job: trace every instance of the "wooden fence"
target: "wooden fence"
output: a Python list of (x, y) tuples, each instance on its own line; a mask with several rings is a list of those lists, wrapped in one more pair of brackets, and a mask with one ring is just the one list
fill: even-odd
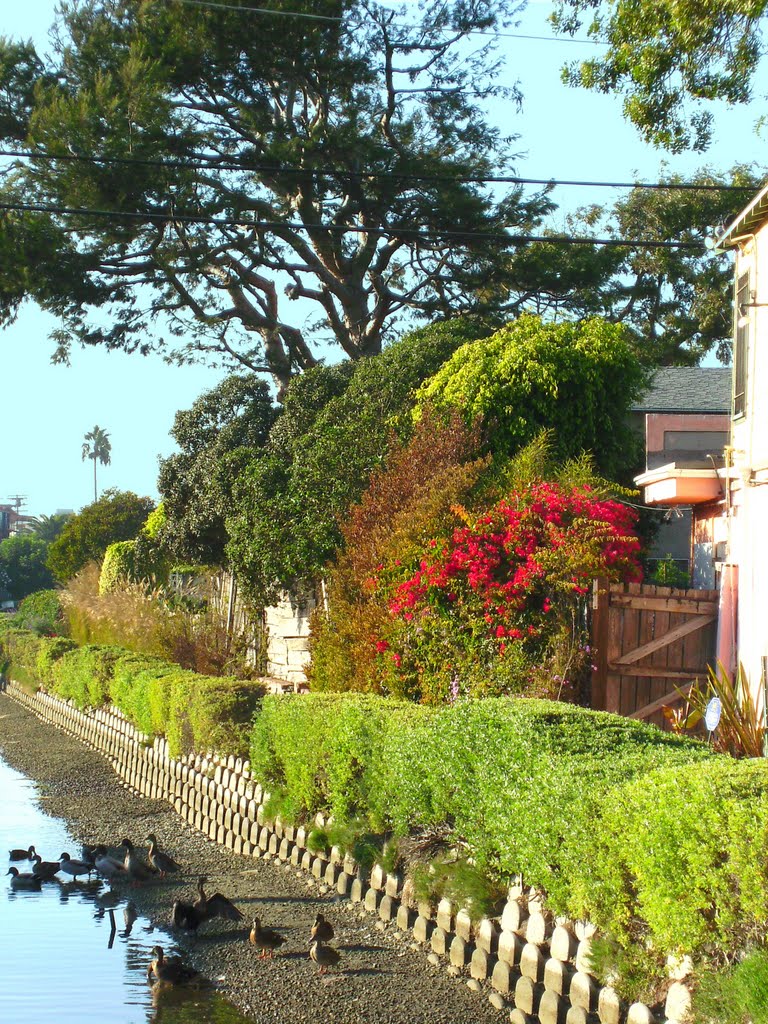
[(714, 663), (717, 625), (718, 595), (717, 590), (686, 590), (643, 584), (614, 584), (599, 580), (594, 583), (592, 613), (592, 642), (594, 650), (591, 707), (666, 725), (661, 707), (679, 701), (678, 689), (686, 691), (695, 679), (705, 680), (708, 664)]

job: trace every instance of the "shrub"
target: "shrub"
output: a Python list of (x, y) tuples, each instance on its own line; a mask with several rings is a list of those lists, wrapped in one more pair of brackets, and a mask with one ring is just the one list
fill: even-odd
[[(551, 668), (559, 656), (559, 689), (571, 687), (574, 672), (588, 662), (586, 631), (578, 626), (580, 600), (598, 575), (618, 579), (639, 579), (639, 542), (633, 531), (634, 513), (625, 505), (603, 498), (590, 488), (542, 481), (508, 496), (455, 529), (447, 539), (434, 538), (409, 562), (399, 559), (374, 574), (372, 585), (386, 596), (396, 627), (376, 639), (383, 682), (391, 691), (435, 704), (463, 693), (489, 693), (489, 677), (496, 673), (504, 686), (524, 690), (527, 665)], [(504, 672), (507, 651), (513, 652), (510, 672)], [(571, 679), (561, 678), (567, 668)]]
[(308, 701), (304, 695), (288, 695), (277, 699), (266, 697), (251, 734), (250, 758), (254, 773), (279, 787), (295, 807), (306, 814), (323, 808), (343, 820), (369, 812), (373, 797), (370, 789), (372, 773), (383, 736), (398, 710), (398, 704), (365, 695), (319, 695)]
[(114, 664), (123, 652), (118, 648), (94, 645), (89, 645), (84, 647), (72, 649), (63, 655), (56, 664), (53, 676), (53, 689), (56, 694), (66, 699), (70, 699), (81, 709), (102, 707), (110, 701), (110, 688), (114, 672)]
[(26, 631), (10, 630), (0, 634), (0, 660), (8, 665), (9, 675), (32, 691), (44, 687), (66, 699), (72, 699), (80, 708), (97, 707), (112, 702), (143, 734), (167, 736), (171, 753), (177, 755), (193, 751), (214, 749), (221, 753), (242, 755), (248, 752), (250, 725), (263, 693), (261, 685), (226, 677), (209, 677), (186, 671), (168, 662), (111, 647), (88, 645), (80, 648), (70, 639), (41, 637)]
[(740, 949), (768, 926), (768, 828), (768, 764), (764, 761), (737, 761), (720, 755), (702, 763), (660, 769), (611, 792), (606, 798), (600, 831), (595, 834), (593, 846), (593, 875), (582, 873), (575, 896), (597, 924), (605, 928), (623, 948), (646, 940), (663, 953), (687, 953), (700, 956), (708, 951)]
[(40, 633), (60, 633), (66, 629), (64, 610), (61, 600), (61, 590), (41, 590), (29, 595), (20, 602), (18, 609), (13, 619), (15, 627)]
[(705, 971), (698, 980), (698, 985), (693, 996), (693, 1010), (697, 1024), (768, 1024), (768, 952), (763, 948), (752, 949), (739, 963), (717, 971)]
[(571, 888), (590, 869), (596, 820), (605, 796), (611, 789), (662, 764), (682, 764), (712, 757), (705, 745), (666, 734), (644, 724), (549, 701), (505, 700), (462, 701), (439, 710), (371, 696), (327, 694), (266, 699), (253, 731), (251, 758), (254, 773), (277, 785), (308, 814), (322, 809), (340, 819), (351, 814), (365, 818), (374, 832), (402, 835), (451, 823), (452, 834), (484, 872), (501, 880), (522, 872), (527, 883), (549, 891), (554, 907), (565, 912), (572, 907)]
[[(467, 500), (488, 462), (475, 458), (479, 440), (456, 419), (444, 426), (426, 415), (418, 424), (412, 441), (395, 449), (383, 469), (375, 473), (360, 503), (352, 508), (342, 531), (343, 549), (326, 575), (327, 609), (314, 615), (310, 645), (311, 661), (307, 674), (312, 690), (350, 690), (382, 692), (382, 674), (377, 659), (376, 641), (384, 643), (393, 621), (385, 598), (370, 585), (381, 566), (409, 560), (433, 535), (449, 530), (456, 520), (451, 506)], [(394, 696), (406, 695), (393, 688)]]
[(480, 419), (493, 438), (494, 452), (510, 456), (527, 444), (543, 429), (553, 429), (557, 456), (562, 461), (585, 451), (592, 453), (599, 471), (620, 481), (637, 466), (638, 440), (632, 431), (628, 415), (632, 402), (646, 386), (646, 372), (634, 353), (629, 329), (598, 318), (576, 321), (546, 322), (533, 315), (523, 315), (489, 337), (464, 344), (421, 388), (417, 400), (441, 409), (458, 409), (469, 423)]
[(87, 506), (68, 520), (60, 534), (49, 546), (47, 564), (57, 579), (63, 583), (70, 579), (90, 562), (95, 561), (100, 564), (108, 546), (116, 541), (129, 540), (135, 538), (154, 506), (148, 497), (139, 497), (133, 493), (106, 490), (98, 500)]
[(245, 624), (238, 630), (229, 629), (214, 604), (206, 599), (214, 584), (210, 575), (199, 571), (196, 575), (206, 580), (194, 601), (167, 588), (149, 589), (146, 584), (127, 584), (100, 594), (96, 567), (92, 565), (72, 579), (62, 593), (72, 636), (81, 644), (95, 643), (110, 646), (119, 646), (149, 657), (158, 657), (204, 675), (231, 675), (248, 679), (259, 675), (260, 636), (256, 619), (252, 628)]

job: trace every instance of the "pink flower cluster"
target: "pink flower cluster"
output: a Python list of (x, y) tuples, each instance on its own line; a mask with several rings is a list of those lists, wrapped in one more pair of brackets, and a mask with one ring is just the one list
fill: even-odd
[(487, 635), (501, 642), (539, 634), (542, 618), (551, 610), (554, 593), (584, 594), (596, 576), (640, 580), (639, 542), (634, 531), (635, 512), (619, 502), (599, 498), (587, 487), (567, 487), (554, 483), (539, 483), (523, 494), (501, 501), (473, 525), (457, 528), (447, 542), (430, 542), (428, 555), (422, 557), (414, 574), (397, 586), (389, 604), (390, 613), (410, 623), (416, 616), (468, 606), (487, 623)]

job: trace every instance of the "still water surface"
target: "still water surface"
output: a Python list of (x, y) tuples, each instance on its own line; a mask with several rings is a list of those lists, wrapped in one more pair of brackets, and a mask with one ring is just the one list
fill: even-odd
[[(124, 911), (127, 898), (111, 890), (106, 882), (45, 881), (40, 892), (12, 891), (8, 850), (33, 845), (44, 860), (58, 860), (63, 850), (78, 858), (81, 849), (67, 831), (66, 823), (45, 814), (40, 804), (45, 798), (31, 781), (0, 760), (0, 902), (0, 1020), (5, 1024), (214, 1024), (247, 1024), (248, 1019), (214, 992), (197, 989), (153, 989), (145, 979), (153, 945), (162, 945), (168, 956), (179, 952), (170, 936), (139, 916), (129, 930), (125, 928)], [(13, 862), (20, 872), (32, 870), (29, 861)], [(113, 933), (111, 910), (117, 927)]]

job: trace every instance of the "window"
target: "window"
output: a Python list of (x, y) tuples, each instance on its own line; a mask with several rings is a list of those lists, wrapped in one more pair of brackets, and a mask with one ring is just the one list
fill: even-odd
[(750, 322), (747, 304), (751, 302), (749, 271), (739, 275), (736, 287), (736, 300), (735, 307), (736, 321), (734, 359), (734, 379), (733, 416), (743, 416), (746, 411), (746, 382), (747, 354)]

